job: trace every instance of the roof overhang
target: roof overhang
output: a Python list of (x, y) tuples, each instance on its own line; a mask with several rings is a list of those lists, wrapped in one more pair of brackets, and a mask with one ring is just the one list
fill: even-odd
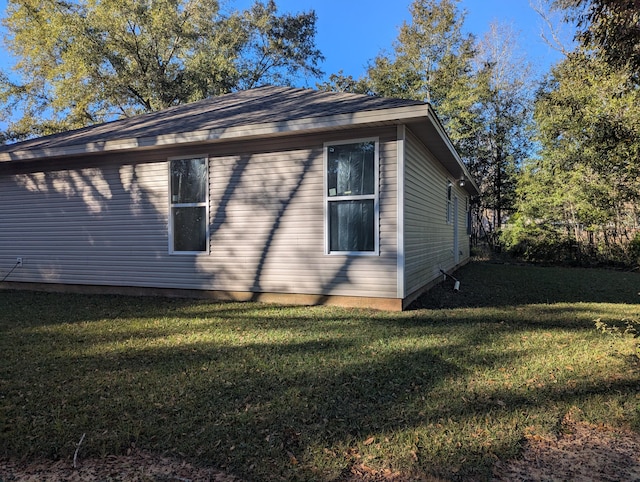
[(0, 153), (0, 165), (5, 163), (22, 162), (79, 157), (98, 154), (112, 154), (190, 145), (273, 137), (370, 126), (407, 124), (456, 180), (464, 180), (465, 189), (472, 196), (477, 196), (479, 191), (432, 108), (428, 103), (394, 108), (366, 110), (345, 114), (303, 118), (293, 120), (222, 127), (159, 135), (130, 137), (124, 136), (103, 141), (82, 142), (80, 136), (77, 143), (69, 142), (62, 146), (22, 147), (18, 143), (15, 149), (10, 148)]
[(427, 120), (422, 119), (417, 121), (409, 119), (406, 123), (427, 148), (432, 153), (451, 175), (452, 178), (472, 197), (476, 197), (480, 195), (480, 190), (452, 143), (443, 126), (432, 107), (427, 105), (428, 111)]
[(0, 162), (25, 161), (68, 157), (99, 153), (111, 153), (143, 149), (160, 148), (181, 145), (266, 137), (311, 131), (329, 130), (339, 128), (377, 124), (391, 121), (395, 122), (399, 119), (413, 119), (427, 116), (427, 104), (418, 109), (414, 106), (391, 109), (374, 110), (320, 117), (312, 117), (287, 121), (262, 123), (167, 134), (154, 136), (125, 137), (104, 141), (81, 143), (72, 143), (59, 147), (31, 147), (11, 149), (0, 153)]

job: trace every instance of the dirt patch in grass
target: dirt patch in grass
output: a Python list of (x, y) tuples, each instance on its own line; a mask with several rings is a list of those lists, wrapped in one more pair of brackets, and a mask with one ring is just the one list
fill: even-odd
[[(137, 482), (242, 482), (241, 479), (215, 469), (198, 467), (180, 460), (154, 456), (150, 454), (138, 451), (132, 455), (83, 460), (75, 469), (70, 461), (59, 461), (17, 462), (0, 459), (0, 482), (112, 482), (120, 481)], [(425, 476), (409, 476), (389, 470), (375, 470), (363, 464), (358, 464), (346, 469), (334, 482), (446, 482), (446, 480)]]
[(494, 468), (495, 481), (558, 481), (571, 480), (577, 482), (598, 482), (627, 480), (632, 481), (640, 480), (640, 434), (633, 432), (595, 425), (573, 420), (570, 413), (564, 419), (559, 433), (552, 437), (543, 437), (536, 435), (528, 435), (522, 457), (516, 460), (498, 462)]
[(190, 481), (237, 482), (241, 480), (216, 469), (198, 467), (175, 458), (161, 457), (140, 450), (136, 450), (125, 456), (110, 456), (103, 458), (97, 458), (78, 460), (75, 469), (71, 460), (48, 461), (44, 460), (29, 462), (17, 462), (12, 460), (0, 459), (0, 482), (20, 481), (25, 482), (83, 482), (100, 481), (157, 482)]
[[(604, 482), (622, 480), (640, 480), (640, 433), (593, 425), (573, 420), (570, 414), (563, 421), (560, 432), (555, 436), (528, 435), (522, 456), (515, 460), (497, 462), (494, 469), (493, 482), (512, 481), (558, 481), (567, 480), (589, 482)], [(240, 482), (240, 479), (215, 469), (198, 467), (175, 458), (161, 457), (137, 449), (131, 455), (81, 460), (75, 469), (71, 461), (42, 461), (27, 463), (0, 459), (0, 481), (41, 481), (45, 482), (60, 481), (117, 481), (154, 482), (187, 481)], [(379, 471), (361, 464), (346, 468), (336, 482), (393, 482), (426, 481), (433, 482), (447, 480), (414, 474), (410, 476), (388, 470)]]

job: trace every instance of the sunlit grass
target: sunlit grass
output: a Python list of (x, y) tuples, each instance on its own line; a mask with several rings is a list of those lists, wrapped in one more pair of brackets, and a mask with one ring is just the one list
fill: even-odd
[(225, 469), (251, 480), (333, 480), (353, 464), (449, 478), (489, 478), (494, 460), (517, 455), (525, 434), (555, 431), (566, 412), (576, 408), (589, 421), (640, 429), (640, 372), (636, 338), (605, 334), (595, 329), (595, 320), (610, 323), (639, 318), (640, 278), (638, 274), (474, 263), (459, 272), (463, 290), (455, 295), (445, 284), (420, 301), (423, 307), (402, 314), (320, 307), (297, 307), (126, 297), (0, 292), (0, 456), (71, 458), (82, 433), (87, 433), (80, 456), (101, 456), (124, 453), (133, 445), (162, 453), (171, 453)]

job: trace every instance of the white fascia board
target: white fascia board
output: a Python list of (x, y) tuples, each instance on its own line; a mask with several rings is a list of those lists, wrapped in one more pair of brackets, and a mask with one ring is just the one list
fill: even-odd
[(56, 148), (26, 149), (0, 153), (0, 162), (22, 161), (46, 158), (74, 156), (95, 153), (101, 153), (167, 147), (175, 145), (199, 143), (223, 140), (245, 139), (255, 137), (266, 137), (296, 132), (299, 133), (337, 127), (353, 127), (377, 122), (402, 121), (418, 118), (428, 118), (430, 110), (427, 104), (396, 108), (373, 110), (319, 117), (311, 117), (297, 120), (201, 130), (197, 131), (156, 136), (118, 139), (67, 146)]

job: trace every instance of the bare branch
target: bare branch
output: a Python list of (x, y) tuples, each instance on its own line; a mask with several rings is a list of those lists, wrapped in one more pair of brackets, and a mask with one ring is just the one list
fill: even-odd
[[(549, 10), (544, 7), (542, 0), (530, 0), (529, 5), (541, 18), (546, 26), (546, 29), (542, 26), (540, 35), (544, 42), (551, 48), (561, 53), (566, 57), (571, 51), (565, 47), (565, 43), (561, 38), (557, 23), (554, 23), (550, 17)], [(548, 35), (546, 31), (548, 29)]]

